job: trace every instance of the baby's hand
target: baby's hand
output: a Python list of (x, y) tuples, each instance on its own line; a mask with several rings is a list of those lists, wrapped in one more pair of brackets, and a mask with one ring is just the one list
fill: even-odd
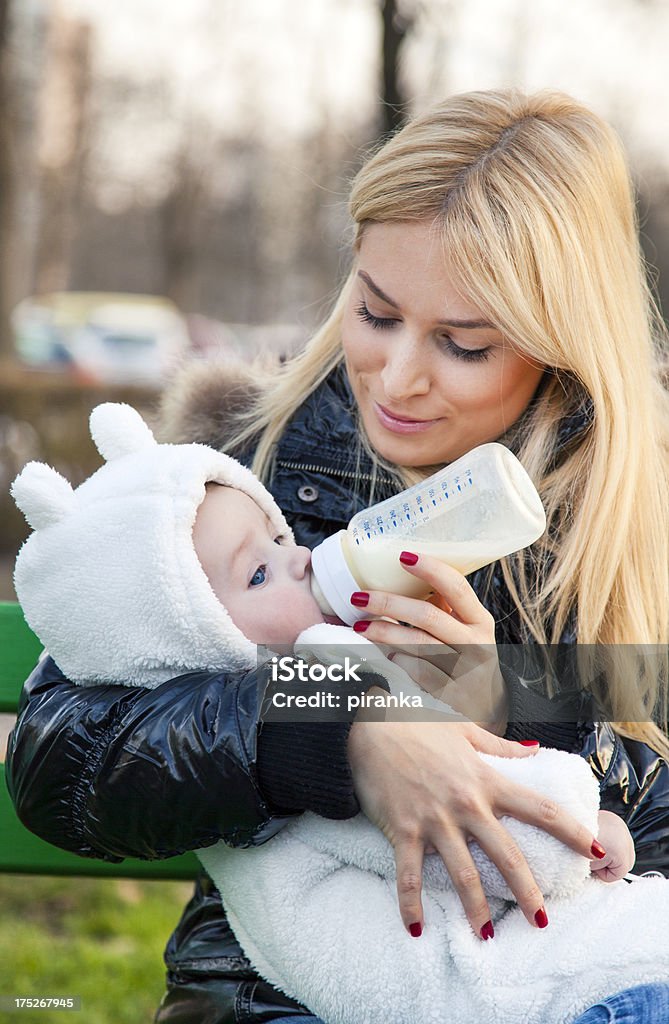
[(599, 823), (598, 840), (607, 853), (603, 859), (594, 859), (590, 861), (591, 873), (602, 880), (608, 882), (616, 881), (624, 877), (633, 867), (635, 860), (635, 850), (633, 840), (627, 825), (618, 815), (601, 809), (598, 818)]

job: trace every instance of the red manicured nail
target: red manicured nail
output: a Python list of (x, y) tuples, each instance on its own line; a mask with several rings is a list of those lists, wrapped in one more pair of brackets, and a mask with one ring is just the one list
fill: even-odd
[(359, 620), (354, 623), (353, 626), (354, 631), (358, 633), (362, 633), (366, 631), (370, 624), (370, 620)]
[(516, 742), (520, 743), (518, 744), (528, 747), (540, 746), (539, 741), (535, 740), (521, 740)]
[(606, 855), (606, 851), (597, 840), (594, 840), (591, 847), (591, 852), (592, 856), (598, 859), (603, 859)]
[(369, 600), (369, 594), (365, 592), (355, 592), (351, 595), (350, 600), (351, 604), (357, 607), (367, 607)]
[(482, 927), (480, 931), (481, 938), (486, 941), (494, 937), (494, 930), (492, 922), (489, 919)]
[(537, 927), (541, 929), (545, 928), (548, 924), (548, 918), (545, 910), (542, 906), (535, 914), (534, 917)]
[(412, 566), (416, 564), (418, 560), (418, 556), (414, 553), (406, 551), (402, 551), (399, 557), (399, 559), (403, 564)]
[(420, 937), (422, 934), (422, 926), (420, 922), (416, 922), (409, 925), (409, 930), (412, 937)]

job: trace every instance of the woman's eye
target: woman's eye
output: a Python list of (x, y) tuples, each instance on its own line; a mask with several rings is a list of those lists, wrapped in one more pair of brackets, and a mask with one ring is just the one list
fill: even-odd
[(466, 349), (458, 345), (447, 335), (442, 335), (440, 338), (441, 347), (447, 352), (455, 358), (470, 362), (476, 362), (488, 360), (491, 350), (490, 346), (479, 349)]
[(256, 570), (249, 583), (250, 588), (262, 585), (265, 582), (267, 569), (266, 565), (260, 565)]
[(398, 321), (392, 318), (384, 318), (376, 316), (370, 312), (364, 301), (356, 307), (356, 314), (362, 321), (369, 324), (376, 329), (392, 328)]
[(274, 538), (274, 543), (278, 545), (282, 545), (284, 540), (284, 537), (285, 536), (281, 535)]

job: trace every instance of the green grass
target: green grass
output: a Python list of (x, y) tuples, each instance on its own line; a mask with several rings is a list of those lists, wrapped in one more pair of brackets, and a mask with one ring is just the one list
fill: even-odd
[(164, 990), (163, 948), (193, 888), (185, 883), (48, 878), (20, 876), (0, 877), (0, 995), (39, 996), (81, 996), (82, 1011), (24, 1010), (5, 1014), (0, 1011), (0, 1020), (13, 1024), (149, 1024)]

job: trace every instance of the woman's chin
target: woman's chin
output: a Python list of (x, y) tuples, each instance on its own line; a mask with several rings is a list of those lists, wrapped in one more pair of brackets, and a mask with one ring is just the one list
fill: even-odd
[(374, 437), (369, 436), (374, 452), (388, 463), (401, 466), (419, 467), (432, 465), (447, 460), (442, 459), (435, 445), (426, 445), (409, 436), (404, 437), (391, 435), (384, 431), (382, 435), (377, 431)]

